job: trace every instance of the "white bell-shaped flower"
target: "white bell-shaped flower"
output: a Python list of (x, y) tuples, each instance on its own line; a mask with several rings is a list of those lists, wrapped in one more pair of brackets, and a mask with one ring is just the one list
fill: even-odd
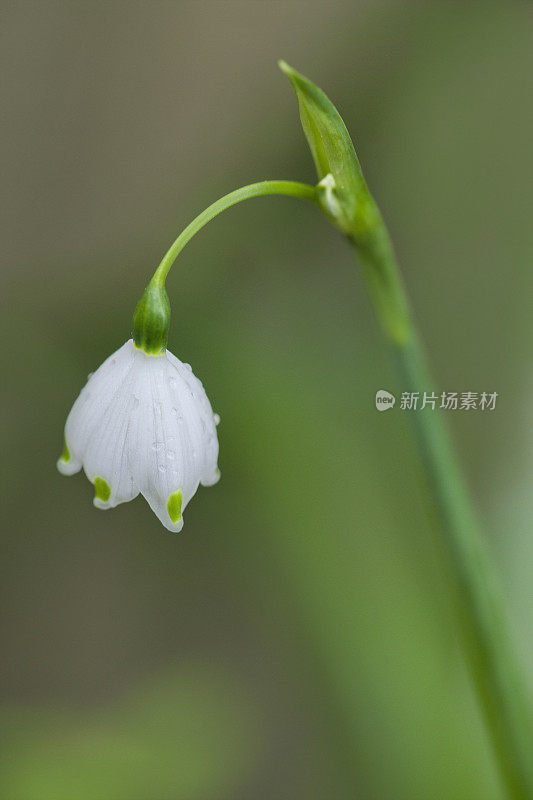
[(94, 504), (99, 508), (107, 509), (132, 499), (141, 493), (164, 526), (171, 531), (180, 531), (183, 526), (182, 512), (200, 484), (208, 486), (217, 482), (220, 475), (217, 465), (218, 445), (216, 429), (219, 419), (213, 412), (201, 382), (194, 376), (189, 365), (183, 363), (167, 350), (159, 355), (148, 355), (130, 339), (93, 373), (72, 407), (65, 426), (65, 448), (57, 467), (64, 475), (71, 475), (83, 468), (88, 478), (95, 486)]

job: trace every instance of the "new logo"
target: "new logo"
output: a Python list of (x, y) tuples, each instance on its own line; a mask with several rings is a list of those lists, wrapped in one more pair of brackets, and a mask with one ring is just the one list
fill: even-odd
[(376, 392), (375, 401), (376, 409), (380, 411), (384, 411), (393, 408), (396, 400), (395, 396), (385, 390), (379, 390)]

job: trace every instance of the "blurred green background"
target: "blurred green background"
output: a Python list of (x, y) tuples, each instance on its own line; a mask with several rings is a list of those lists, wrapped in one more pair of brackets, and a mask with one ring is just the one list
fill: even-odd
[(366, 175), (393, 235), (441, 391), (498, 391), (496, 411), (447, 414), (502, 575), (523, 656), (533, 674), (533, 596), (531, 374), (531, 183), (533, 20), (529, 3), (366, 0), (336, 2), (111, 2), (4, 2), (0, 35), (3, 83), (2, 376), (1, 738), (0, 797), (11, 800), (211, 800), (360, 798), (370, 800), (494, 800), (502, 795), (461, 653), (437, 534), (403, 412), (376, 413), (375, 390), (400, 391), (347, 244), (311, 206), (286, 198), (259, 199), (231, 210), (208, 226), (184, 251), (167, 282), (174, 312), (169, 347), (200, 376), (219, 415), (222, 481), (190, 502), (182, 535), (169, 535), (141, 498), (104, 514), (92, 508), (92, 488), (84, 477), (62, 478), (55, 469), (66, 414), (89, 373), (129, 337), (133, 307), (163, 252), (184, 225), (220, 194), (264, 177), (314, 181), (313, 165), (299, 124), (295, 97), (275, 62), (281, 56), (321, 85), (341, 110), (355, 141)]

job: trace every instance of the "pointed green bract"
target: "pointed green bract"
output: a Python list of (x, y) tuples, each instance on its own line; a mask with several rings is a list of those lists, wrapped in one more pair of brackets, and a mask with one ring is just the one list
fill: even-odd
[(366, 185), (353, 144), (347, 129), (338, 111), (323, 91), (307, 78), (292, 68), (282, 60), (278, 64), (290, 80), (298, 99), (301, 123), (311, 151), (320, 182), (328, 175), (332, 175), (340, 211), (334, 216), (331, 212), (331, 205), (322, 208), (345, 233), (355, 236), (364, 232), (374, 221), (375, 204)]
[(102, 502), (106, 502), (110, 499), (111, 490), (109, 485), (102, 477), (96, 476), (93, 481), (95, 489), (95, 498), (101, 500)]
[(278, 64), (289, 79), (296, 93), (299, 104), (301, 121), (318, 172), (317, 199), (322, 211), (354, 244), (381, 323), (388, 336), (397, 344), (404, 343), (410, 336), (409, 312), (399, 277), (391, 241), (378, 208), (367, 186), (350, 136), (340, 114), (324, 92), (307, 78), (282, 61)]
[(167, 501), (167, 509), (169, 516), (171, 520), (174, 524), (178, 522), (181, 516), (182, 498), (182, 493), (180, 489), (170, 495)]

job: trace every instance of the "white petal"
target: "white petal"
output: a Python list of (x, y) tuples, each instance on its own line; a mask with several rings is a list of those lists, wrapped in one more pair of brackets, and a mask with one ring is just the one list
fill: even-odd
[(200, 481), (215, 479), (218, 446), (213, 414), (200, 382), (176, 359), (165, 355), (158, 357), (145, 357), (145, 375), (142, 382), (143, 390), (141, 398), (140, 420), (137, 439), (130, 451), (136, 482), (155, 514), (169, 530), (176, 531), (182, 528), (182, 519), (172, 522), (168, 508), (169, 499), (177, 492), (181, 492), (183, 510), (197, 490)]
[(84, 470), (90, 481), (94, 483), (97, 476), (105, 481), (110, 489), (109, 499), (104, 499), (96, 494), (93, 504), (102, 509), (110, 508), (134, 498), (140, 493), (135, 483), (127, 454), (127, 440), (133, 424), (136, 402), (135, 388), (137, 381), (137, 372), (133, 363), (97, 427), (90, 436), (84, 459)]
[(194, 376), (189, 365), (185, 365), (171, 353), (167, 350), (166, 355), (171, 366), (169, 380), (172, 397), (176, 407), (180, 408), (186, 423), (198, 436), (198, 451), (202, 456), (199, 479), (203, 486), (210, 486), (217, 482), (221, 476), (217, 464), (219, 448), (216, 427), (220, 418), (213, 413), (210, 403), (200, 380)]
[(131, 339), (105, 361), (88, 380), (74, 404), (66, 422), (65, 431), (65, 439), (72, 458), (79, 462), (83, 463), (86, 449), (92, 434), (99, 426), (103, 416), (119, 390), (126, 375), (134, 363), (135, 349)]
[(129, 453), (136, 482), (154, 512), (168, 529), (174, 531), (181, 530), (183, 522), (180, 516), (175, 522), (171, 520), (167, 506), (170, 497), (177, 492), (182, 492), (182, 510), (197, 489), (199, 478), (190, 457), (191, 448), (186, 431), (181, 429), (171, 401), (167, 379), (166, 360), (164, 356), (151, 357), (145, 356), (143, 378), (140, 384), (140, 405), (139, 424), (135, 440), (131, 442)]

